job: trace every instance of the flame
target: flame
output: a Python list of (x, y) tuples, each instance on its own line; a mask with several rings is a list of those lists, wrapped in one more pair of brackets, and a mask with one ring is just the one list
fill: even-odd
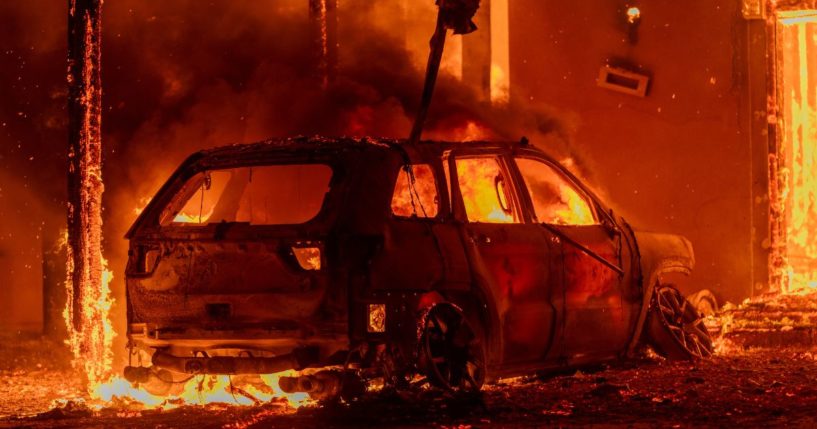
[(145, 197), (143, 196), (138, 199), (137, 205), (138, 206), (133, 209), (133, 214), (138, 217), (144, 210), (151, 200), (151, 198), (149, 197)]
[[(94, 386), (106, 380), (110, 377), (113, 359), (112, 346), (114, 331), (109, 316), (113, 300), (110, 295), (110, 283), (114, 274), (109, 270), (107, 261), (103, 256), (99, 262), (102, 272), (102, 280), (100, 289), (87, 288), (81, 297), (81, 302), (83, 326), (81, 330), (74, 329), (73, 298), (73, 288), (71, 282), (71, 274), (74, 268), (72, 259), (69, 254), (66, 270), (68, 274), (66, 282), (66, 289), (67, 297), (63, 315), (68, 331), (67, 343), (74, 357), (72, 364), (74, 368), (81, 369), (86, 376), (89, 386)], [(63, 233), (59, 244), (70, 252), (68, 244), (68, 233), (66, 229)]]
[[(295, 370), (260, 376), (261, 383), (240, 382), (226, 375), (206, 375), (193, 377), (184, 384), (181, 393), (165, 397), (154, 395), (115, 374), (113, 361), (112, 344), (115, 333), (111, 322), (110, 311), (114, 301), (111, 295), (110, 286), (113, 276), (106, 259), (102, 258), (100, 265), (103, 269), (101, 290), (87, 292), (82, 296), (83, 330), (75, 330), (73, 326), (72, 301), (73, 290), (69, 278), (66, 282), (67, 299), (63, 314), (69, 335), (67, 342), (74, 357), (72, 366), (86, 376), (89, 404), (98, 408), (115, 404), (139, 405), (143, 408), (156, 409), (169, 409), (187, 405), (205, 405), (219, 403), (237, 405), (254, 405), (278, 399), (293, 409), (301, 407), (311, 401), (306, 393), (287, 394), (278, 387), (278, 377), (295, 375)], [(58, 246), (69, 250), (67, 230), (62, 233)], [(67, 267), (69, 273), (74, 268), (69, 257)], [(133, 212), (142, 212), (139, 208)]]
[(817, 39), (808, 36), (817, 33), (817, 13), (811, 12), (780, 14), (779, 25), (780, 72), (781, 76), (780, 95), (780, 141), (778, 152), (774, 158), (779, 164), (775, 180), (769, 181), (774, 188), (770, 193), (777, 196), (772, 205), (776, 223), (781, 223), (780, 227), (775, 230), (771, 261), (772, 280), (778, 290), (787, 294), (803, 294), (817, 291), (817, 238), (814, 234), (817, 229), (817, 101), (817, 83), (814, 79), (814, 70), (810, 70), (817, 59)]
[[(524, 158), (517, 158), (517, 162), (530, 194), (537, 218), (541, 222), (562, 225), (591, 225), (596, 223), (594, 212), (586, 197), (582, 194), (560, 173), (551, 166), (535, 160)], [(569, 158), (563, 163), (568, 166), (573, 165), (573, 160)]]
[(297, 373), (293, 370), (274, 374), (260, 375), (259, 382), (251, 382), (244, 380), (239, 376), (232, 377), (227, 375), (204, 375), (193, 377), (185, 383), (180, 393), (164, 397), (151, 394), (120, 377), (113, 377), (109, 381), (93, 386), (92, 398), (109, 403), (140, 404), (143, 408), (154, 409), (171, 409), (189, 405), (201, 405), (224, 404), (250, 406), (277, 400), (282, 401), (289, 407), (296, 409), (311, 402), (307, 393), (286, 394), (278, 386), (278, 379), (283, 376), (293, 376)]
[(563, 202), (557, 209), (553, 211), (554, 215), (559, 221), (558, 223), (569, 225), (591, 225), (596, 223), (591, 207), (582, 196), (577, 193), (573, 188), (562, 182), (559, 186), (559, 193)]
[(296, 258), (297, 261), (301, 268), (305, 270), (320, 270), (322, 265), (321, 262), (321, 251), (319, 247), (292, 247), (291, 250)]
[(407, 217), (415, 216), (422, 217), (433, 217), (437, 215), (439, 209), (438, 204), (438, 198), (435, 179), (431, 167), (427, 164), (416, 164), (411, 166), (411, 176), (406, 168), (400, 170), (396, 181), (391, 204), (392, 213), (398, 216)]
[(507, 192), (508, 183), (502, 184), (496, 180), (501, 177), (501, 170), (495, 158), (473, 158), (457, 159), (456, 164), (460, 189), (468, 218), (472, 222), (507, 223), (515, 222)]
[[(188, 204), (174, 217), (173, 222), (176, 223), (180, 223), (201, 224), (206, 223), (214, 211), (214, 207), (212, 204), (208, 205), (209, 209), (206, 213), (199, 214), (197, 209)], [(134, 215), (139, 216), (144, 210), (147, 205), (151, 200), (149, 197), (142, 197), (138, 199), (137, 208), (136, 206), (133, 210)]]
[(173, 220), (174, 223), (180, 223), (201, 224), (206, 223), (214, 211), (212, 206), (208, 213), (198, 214), (192, 214), (181, 212), (176, 215)]

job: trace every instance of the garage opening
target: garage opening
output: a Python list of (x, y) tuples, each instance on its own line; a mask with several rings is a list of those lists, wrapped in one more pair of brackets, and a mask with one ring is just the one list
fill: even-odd
[(817, 291), (817, 9), (792, 12), (782, 12), (777, 14), (777, 86), (779, 119), (778, 146), (778, 193), (782, 207), (782, 219), (775, 220), (781, 226), (776, 247), (779, 262), (774, 269), (781, 292), (791, 294)]

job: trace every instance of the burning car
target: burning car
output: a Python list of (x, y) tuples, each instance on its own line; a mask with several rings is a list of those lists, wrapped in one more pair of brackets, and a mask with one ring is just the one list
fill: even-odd
[(564, 167), (527, 142), (422, 142), (414, 144), (399, 140), (292, 138), (206, 150), (191, 155), (165, 183), (126, 234), (130, 241), (127, 280), (128, 336), (132, 359), (124, 374), (132, 382), (150, 384), (203, 374), (267, 374), (296, 369), (298, 375), (279, 379), (284, 392), (308, 392), (316, 399), (348, 394), (376, 378), (399, 388), (419, 376), (436, 386), (457, 390), (479, 390), (486, 379), (600, 362), (632, 356), (645, 342), (669, 358), (693, 359), (710, 356), (713, 346), (699, 314), (668, 281), (677, 273), (689, 273), (695, 261), (690, 242), (681, 236), (635, 231)]

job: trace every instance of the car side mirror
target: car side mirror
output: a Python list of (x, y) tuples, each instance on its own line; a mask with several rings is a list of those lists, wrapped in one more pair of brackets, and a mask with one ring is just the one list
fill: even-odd
[(606, 217), (602, 219), (601, 224), (605, 229), (611, 237), (621, 234), (621, 231), (617, 224), (612, 220), (612, 212), (610, 218)]

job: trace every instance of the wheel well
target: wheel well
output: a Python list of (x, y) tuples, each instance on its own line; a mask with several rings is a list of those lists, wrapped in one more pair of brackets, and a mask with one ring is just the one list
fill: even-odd
[(446, 300), (460, 307), (473, 327), (483, 336), (490, 361), (495, 356), (501, 356), (495, 353), (501, 353), (501, 337), (502, 331), (498, 321), (498, 316), (495, 316), (494, 306), (480, 293), (473, 290), (466, 291), (447, 291), (445, 294)]

